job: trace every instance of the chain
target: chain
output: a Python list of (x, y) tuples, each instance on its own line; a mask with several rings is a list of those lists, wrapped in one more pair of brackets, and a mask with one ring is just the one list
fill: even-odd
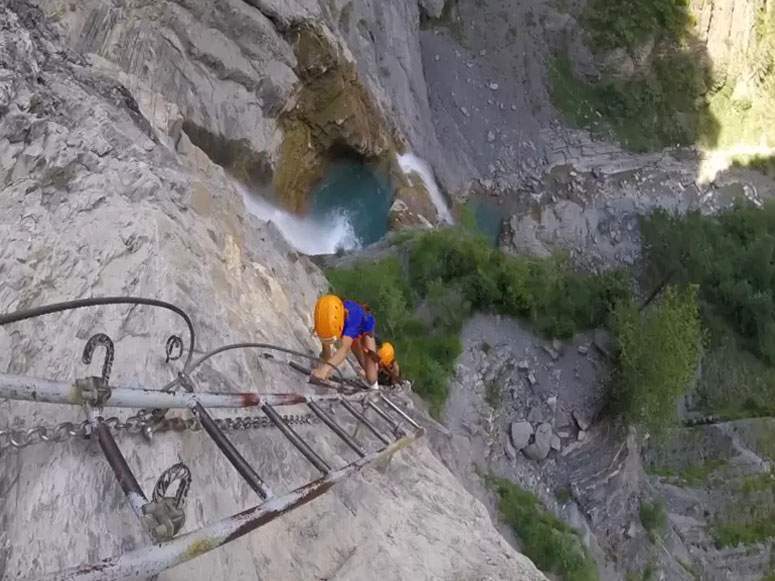
[[(60, 443), (74, 438), (87, 439), (89, 432), (89, 421), (85, 420), (79, 423), (64, 422), (54, 426), (41, 425), (26, 429), (0, 429), (0, 450), (9, 446), (18, 449), (41, 443)], [(133, 435), (142, 434), (148, 436), (152, 434), (169, 431), (182, 432), (187, 430), (198, 431), (202, 429), (197, 419), (177, 416), (163, 419), (159, 421), (150, 420), (148, 412), (141, 412), (122, 421), (115, 416), (102, 420), (114, 432), (124, 431)], [(267, 416), (237, 416), (236, 417), (216, 418), (215, 422), (222, 431), (235, 431), (275, 427)], [(291, 425), (307, 425), (317, 423), (319, 418), (311, 414), (302, 414), (298, 415), (283, 415), (285, 422)]]

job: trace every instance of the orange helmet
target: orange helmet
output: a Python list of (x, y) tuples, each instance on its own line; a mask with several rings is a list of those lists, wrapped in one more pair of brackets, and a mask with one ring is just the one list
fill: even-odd
[(326, 295), (319, 298), (315, 305), (314, 316), (315, 333), (322, 341), (331, 341), (340, 338), (344, 329), (345, 311), (344, 304), (340, 298), (334, 295)]
[(395, 360), (395, 350), (392, 344), (388, 342), (384, 342), (377, 352), (381, 364), (385, 367), (390, 366)]

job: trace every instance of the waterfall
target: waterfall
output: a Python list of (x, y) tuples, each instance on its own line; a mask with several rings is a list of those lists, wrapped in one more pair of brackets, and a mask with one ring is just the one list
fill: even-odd
[(278, 228), (287, 242), (298, 251), (308, 255), (332, 254), (341, 249), (348, 250), (361, 247), (361, 242), (357, 237), (348, 217), (344, 212), (338, 212), (324, 216), (297, 216), (273, 205), (260, 195), (250, 191), (241, 184), (235, 182), (235, 186), (242, 194), (247, 211), (262, 220), (273, 222)]
[(442, 193), (436, 181), (431, 168), (425, 161), (411, 153), (402, 154), (398, 159), (399, 164), (404, 174), (415, 173), (419, 175), (423, 182), (437, 211), (440, 221), (452, 225), (454, 221)]

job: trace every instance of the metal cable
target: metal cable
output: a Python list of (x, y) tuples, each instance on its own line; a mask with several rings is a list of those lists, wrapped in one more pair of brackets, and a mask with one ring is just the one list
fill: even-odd
[(168, 302), (140, 297), (118, 296), (120, 297), (98, 297), (62, 302), (29, 309), (25, 309), (6, 314), (0, 315), (0, 326), (53, 313), (93, 306), (120, 304), (147, 305), (167, 309), (181, 316), (187, 324), (190, 336), (189, 349), (184, 368), (187, 369), (191, 362), (195, 347), (195, 332), (191, 318), (184, 310)]

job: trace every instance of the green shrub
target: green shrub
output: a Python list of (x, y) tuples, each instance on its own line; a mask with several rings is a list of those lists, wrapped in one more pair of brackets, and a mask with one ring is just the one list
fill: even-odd
[(538, 499), (534, 495), (505, 479), (489, 477), (487, 482), (493, 486), (499, 498), (498, 508), (503, 519), (514, 531), (520, 540), (522, 552), (532, 560), (540, 570), (557, 575), (562, 581), (595, 581), (599, 578), (594, 560), (590, 556), (577, 532), (546, 510)]
[(593, 46), (598, 49), (633, 48), (650, 37), (666, 37), (672, 40), (678, 40), (683, 36), (690, 24), (690, 18), (688, 8), (688, 0), (591, 0), (586, 7), (582, 21), (591, 38)]
[(655, 434), (663, 433), (676, 419), (677, 399), (682, 396), (694, 375), (698, 364), (701, 334), (695, 288), (686, 287), (680, 290), (669, 286), (658, 303), (641, 312), (634, 303), (622, 303), (616, 308), (614, 316), (614, 329), (618, 345), (619, 373), (618, 390), (613, 394), (624, 415), (629, 422), (642, 425)]
[(403, 374), (414, 381), (416, 391), (429, 402), (433, 413), (439, 414), (446, 398), (447, 382), (454, 369), (454, 363), (461, 351), (459, 331), (472, 311), (494, 312), (527, 319), (542, 333), (550, 337), (567, 337), (582, 329), (603, 325), (612, 306), (629, 295), (629, 282), (623, 272), (595, 276), (574, 273), (565, 259), (555, 258), (543, 260), (506, 256), (469, 229), (460, 227), (424, 233), (407, 242), (405, 263), (393, 258), (348, 269), (330, 270), (327, 274), (334, 291), (339, 295), (368, 303), (376, 315), (378, 335), (395, 343)]
[(653, 502), (641, 502), (639, 512), (641, 523), (648, 533), (651, 539), (654, 540), (663, 534), (667, 526), (667, 513), (665, 503), (661, 499)]
[(500, 382), (496, 380), (490, 380), (485, 386), (485, 400), (491, 408), (498, 409), (501, 403), (503, 390)]

